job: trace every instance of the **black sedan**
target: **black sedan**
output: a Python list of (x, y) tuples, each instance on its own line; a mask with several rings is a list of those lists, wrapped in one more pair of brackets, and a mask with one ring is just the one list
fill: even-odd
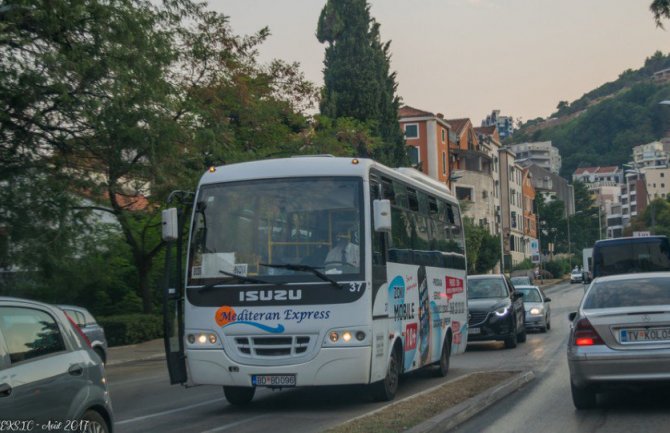
[(468, 277), (467, 294), (468, 302), (469, 316), (468, 342), (492, 340), (504, 341), (506, 348), (515, 348), (518, 342), (526, 342), (526, 331), (524, 323), (525, 312), (521, 293), (516, 292), (510, 281), (503, 275), (477, 275)]

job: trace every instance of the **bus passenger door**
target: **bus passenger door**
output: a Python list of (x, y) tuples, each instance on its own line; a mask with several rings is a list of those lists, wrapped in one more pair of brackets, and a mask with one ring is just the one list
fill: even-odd
[(184, 384), (187, 380), (187, 373), (184, 348), (184, 316), (183, 305), (184, 299), (182, 271), (182, 260), (184, 213), (181, 209), (171, 208), (163, 212), (162, 218), (163, 230), (163, 239), (166, 243), (165, 264), (165, 276), (163, 292), (163, 311), (164, 341), (168, 371), (171, 384)]

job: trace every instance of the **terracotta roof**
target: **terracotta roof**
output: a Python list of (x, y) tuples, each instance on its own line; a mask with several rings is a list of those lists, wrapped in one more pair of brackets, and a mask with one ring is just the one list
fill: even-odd
[(616, 172), (619, 168), (618, 166), (606, 166), (604, 167), (598, 167), (597, 173), (612, 173)]
[(458, 134), (460, 134), (463, 130), (466, 125), (470, 120), (469, 118), (462, 118), (460, 119), (450, 119), (446, 120), (452, 127), (453, 130)]
[(436, 115), (433, 113), (421, 110), (405, 105), (399, 109), (399, 118), (414, 117), (424, 117), (428, 116), (433, 117)]
[(602, 167), (599, 166), (595, 167), (581, 167), (576, 169), (574, 173), (576, 175), (581, 175), (587, 173), (597, 174), (612, 173), (616, 173), (619, 167), (615, 166), (606, 166)]
[(476, 127), (474, 129), (475, 133), (480, 134), (487, 135), (491, 135), (495, 132), (496, 128), (496, 125), (492, 125), (488, 126)]

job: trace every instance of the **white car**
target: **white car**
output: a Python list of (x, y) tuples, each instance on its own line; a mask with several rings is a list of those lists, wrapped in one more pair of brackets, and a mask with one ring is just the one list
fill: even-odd
[(583, 276), (582, 271), (577, 270), (573, 270), (571, 273), (570, 278), (570, 283), (579, 283), (583, 282)]
[(531, 285), (520, 285), (516, 287), (517, 292), (522, 293), (525, 312), (525, 326), (527, 330), (537, 329), (541, 332), (545, 332), (551, 328), (551, 310), (550, 305), (551, 299), (545, 295), (543, 291), (539, 287)]

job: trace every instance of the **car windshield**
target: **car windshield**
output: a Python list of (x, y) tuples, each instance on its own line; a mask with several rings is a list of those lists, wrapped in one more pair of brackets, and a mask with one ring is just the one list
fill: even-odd
[[(348, 177), (311, 177), (235, 182), (202, 186), (198, 196), (190, 244), (189, 284), (200, 285), (207, 279), (223, 280), (217, 284), (238, 284), (254, 280), (273, 282), (302, 281), (318, 279), (313, 272), (300, 271), (296, 265), (311, 266), (334, 278), (344, 275), (361, 275), (361, 269), (362, 183), (360, 179)], [(235, 274), (245, 278), (234, 278)]]
[(581, 275), (581, 271), (575, 270), (573, 270), (572, 273), (574, 275)]
[(521, 288), (517, 288), (517, 292), (519, 292), (523, 294), (523, 298), (524, 302), (542, 302), (542, 299), (540, 294), (538, 290), (533, 288), (527, 288), (529, 289)]
[(587, 293), (583, 306), (584, 309), (593, 309), (646, 306), (665, 305), (670, 305), (670, 277), (648, 277), (644, 278), (596, 282)]
[(525, 276), (521, 276), (523, 277), (512, 277), (511, 280), (512, 284), (516, 285), (514, 286), (521, 285), (530, 285), (531, 283), (530, 278)]
[(508, 297), (508, 291), (504, 281), (500, 278), (486, 278), (484, 279), (468, 279), (468, 290), (467, 295), (468, 299), (500, 298)]

